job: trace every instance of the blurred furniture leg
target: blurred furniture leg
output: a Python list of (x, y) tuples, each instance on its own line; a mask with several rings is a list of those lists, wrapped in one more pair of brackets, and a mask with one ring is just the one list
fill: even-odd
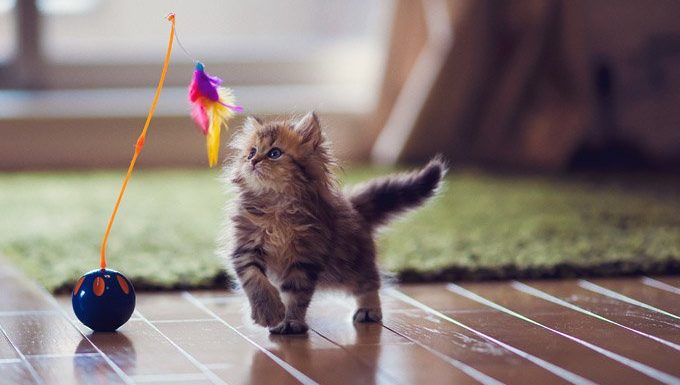
[[(382, 130), (378, 136), (372, 152), (373, 159), (385, 163), (421, 161), (439, 151), (455, 161), (474, 161), (496, 165), (515, 165), (539, 169), (557, 169), (566, 165), (574, 149), (585, 137), (591, 123), (591, 95), (582, 25), (578, 21), (581, 15), (579, 2), (522, 0), (509, 3), (490, 0), (425, 0), (421, 2), (426, 21), (427, 37), (407, 78), (399, 84), (398, 77), (389, 75), (399, 62), (394, 48), (403, 38), (395, 29), (386, 82), (398, 83), (384, 86), (380, 113), (389, 110)], [(394, 99), (389, 91), (399, 88), (398, 96)], [(375, 118), (380, 124), (382, 116)]]
[(451, 24), (448, 0), (426, 0), (422, 1), (398, 0), (384, 80), (379, 104), (374, 120), (374, 131), (377, 138), (372, 151), (373, 160), (383, 163), (395, 163), (400, 155), (400, 149), (404, 147), (416, 122), (439, 75), (438, 71), (444, 62), (451, 45)]

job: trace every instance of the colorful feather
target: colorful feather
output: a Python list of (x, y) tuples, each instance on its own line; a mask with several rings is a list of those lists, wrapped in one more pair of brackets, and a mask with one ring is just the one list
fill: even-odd
[(193, 77), (189, 87), (189, 100), (192, 104), (191, 116), (206, 137), (207, 144), (208, 160), (210, 167), (218, 163), (220, 139), (220, 132), (223, 125), (228, 128), (227, 125), (228, 120), (232, 118), (235, 113), (243, 111), (240, 106), (235, 105), (235, 99), (230, 89), (221, 87), (222, 81), (220, 78), (212, 76), (205, 72), (204, 65), (199, 62), (196, 65)]

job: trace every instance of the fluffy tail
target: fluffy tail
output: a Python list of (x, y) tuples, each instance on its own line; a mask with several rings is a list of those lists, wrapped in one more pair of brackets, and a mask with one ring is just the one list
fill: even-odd
[(393, 217), (410, 209), (414, 209), (423, 204), (426, 200), (434, 195), (441, 181), (447, 170), (445, 162), (440, 156), (436, 156), (424, 167), (420, 170), (409, 173), (385, 177), (371, 181), (350, 193), (348, 197), (352, 205), (372, 228), (385, 224)]

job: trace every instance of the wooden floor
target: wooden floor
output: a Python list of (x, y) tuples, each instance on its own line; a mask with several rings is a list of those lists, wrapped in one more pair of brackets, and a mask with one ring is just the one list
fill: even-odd
[(524, 384), (680, 384), (680, 277), (672, 277), (420, 285), (405, 285), (383, 290), (384, 320), (382, 324), (351, 324), (352, 303), (348, 298), (325, 296), (317, 297), (309, 313), (310, 334), (296, 337), (273, 336), (244, 317), (244, 297), (224, 291), (147, 294), (138, 295), (137, 311), (119, 333), (93, 334), (74, 319), (68, 296), (55, 299), (7, 265), (0, 265), (0, 384), (191, 384)]

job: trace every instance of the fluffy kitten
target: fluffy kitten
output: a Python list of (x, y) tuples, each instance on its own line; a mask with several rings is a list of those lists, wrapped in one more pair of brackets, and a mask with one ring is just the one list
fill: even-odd
[(276, 334), (295, 334), (307, 332), (305, 315), (314, 291), (318, 288), (341, 289), (355, 296), (359, 307), (353, 315), (354, 322), (377, 322), (382, 318), (379, 294), (380, 276), (376, 261), (374, 231), (395, 215), (422, 204), (434, 194), (445, 172), (445, 166), (440, 158), (434, 158), (421, 171), (374, 180), (348, 193), (340, 192), (332, 171), (335, 161), (316, 115), (312, 112), (297, 122), (283, 121), (263, 123), (255, 118), (248, 118), (241, 132), (236, 135), (232, 143), (236, 155), (227, 167), (231, 181), (238, 191), (238, 197), (230, 211), (230, 222), (226, 228), (221, 252), (229, 256), (234, 270), (250, 302), (253, 320)]

